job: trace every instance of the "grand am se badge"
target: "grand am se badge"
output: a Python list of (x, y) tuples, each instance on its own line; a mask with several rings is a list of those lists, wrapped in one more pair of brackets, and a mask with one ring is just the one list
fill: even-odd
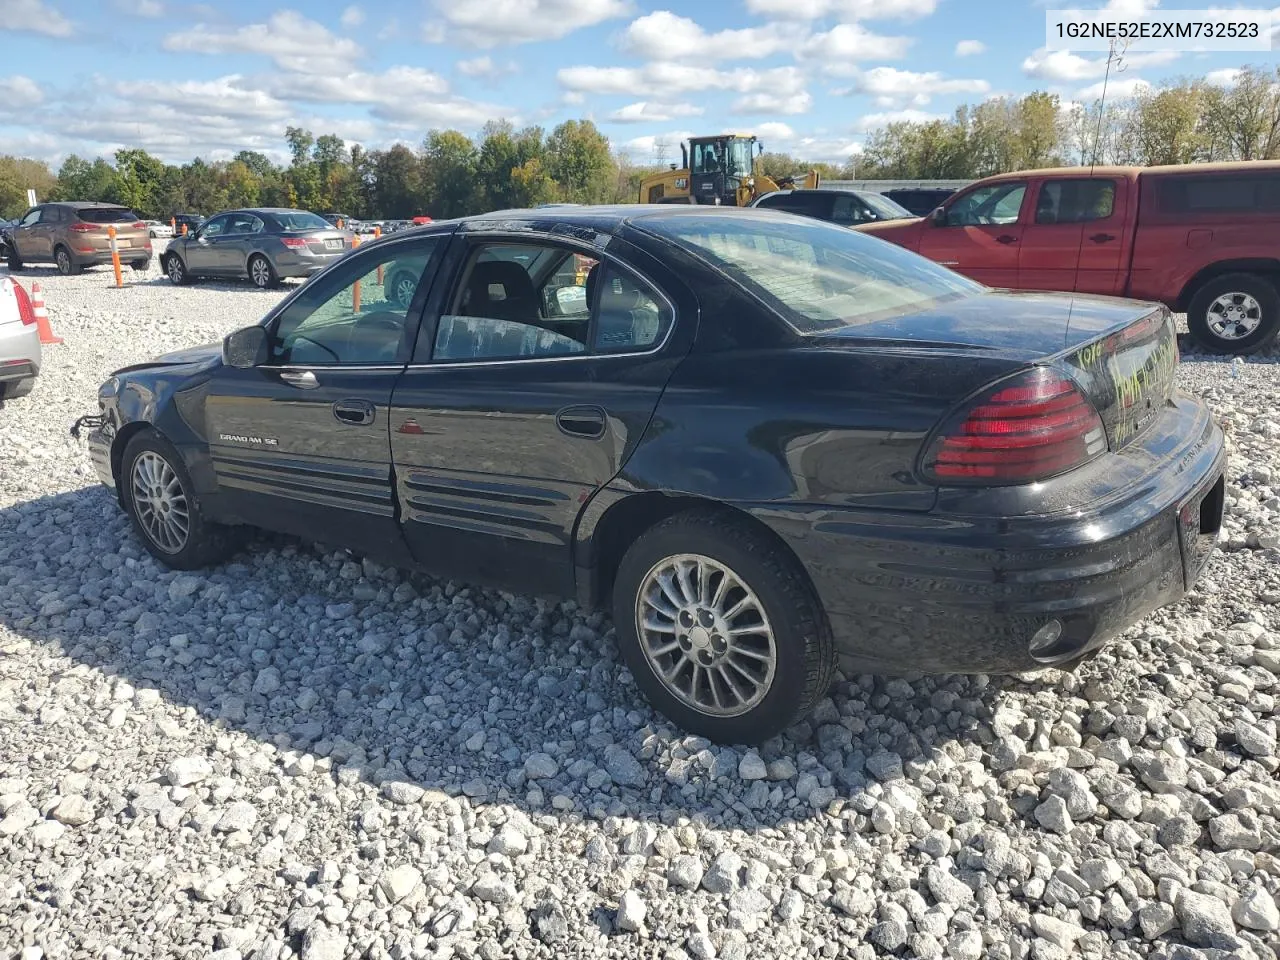
[(279, 441), (275, 438), (266, 438), (251, 436), (224, 434), (219, 434), (219, 439), (226, 442), (241, 443), (254, 445), (277, 446)]

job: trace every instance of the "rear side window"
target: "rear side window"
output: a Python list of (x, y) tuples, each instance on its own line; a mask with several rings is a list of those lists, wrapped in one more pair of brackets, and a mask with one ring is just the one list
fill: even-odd
[(798, 215), (821, 218), (825, 219), (829, 215), (830, 207), (830, 200), (826, 195), (813, 193), (794, 192), (789, 194), (779, 194), (762, 201), (758, 206)]
[(1198, 176), (1164, 177), (1157, 181), (1158, 205), (1163, 213), (1194, 214), (1235, 213), (1280, 210), (1280, 175), (1224, 175), (1220, 176)]
[(77, 209), (77, 215), (82, 222), (101, 224), (114, 224), (137, 221), (137, 216), (131, 211), (124, 208), (115, 208), (92, 207)]
[(1047, 181), (1042, 185), (1037, 203), (1035, 222), (1039, 224), (1069, 224), (1109, 218), (1114, 211), (1115, 183), (1111, 180), (1085, 179)]

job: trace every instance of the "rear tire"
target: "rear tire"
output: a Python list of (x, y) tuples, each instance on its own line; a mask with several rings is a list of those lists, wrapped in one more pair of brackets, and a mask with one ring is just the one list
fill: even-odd
[(147, 270), (149, 266), (149, 261), (135, 261), (130, 264), (131, 269), (136, 272), (142, 272)]
[(614, 624), (620, 650), (639, 686), (653, 707), (689, 732), (723, 743), (758, 744), (780, 733), (804, 716), (830, 688), (836, 664), (832, 632), (800, 561), (747, 522), (723, 511), (695, 510), (666, 519), (646, 532), (628, 549), (618, 569), (613, 592)]
[(123, 454), (118, 482), (125, 509), (137, 534), (149, 552), (166, 567), (184, 570), (200, 569), (226, 560), (235, 553), (241, 543), (234, 528), (212, 523), (206, 520), (192, 480), (178, 451), (159, 433), (148, 430), (130, 440)]
[(252, 283), (260, 289), (269, 289), (275, 287), (279, 282), (279, 278), (269, 259), (260, 254), (254, 254), (247, 263), (247, 273)]
[(1204, 347), (1214, 352), (1242, 355), (1256, 352), (1271, 343), (1280, 331), (1280, 294), (1268, 278), (1254, 274), (1230, 273), (1211, 279), (1196, 291), (1188, 306), (1187, 316), (1189, 333)]
[(76, 262), (67, 248), (63, 246), (58, 246), (55, 250), (55, 263), (60, 274), (65, 276), (76, 275), (82, 272), (82, 267)]

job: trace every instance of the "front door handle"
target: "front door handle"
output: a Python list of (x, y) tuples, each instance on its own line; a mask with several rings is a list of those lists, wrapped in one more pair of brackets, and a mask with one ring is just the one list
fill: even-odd
[(373, 422), (375, 414), (375, 409), (372, 403), (364, 400), (354, 399), (336, 401), (332, 406), (333, 413), (336, 419), (345, 424), (352, 425), (366, 425)]
[(996, 241), (1002, 244), (1011, 244), (1017, 242), (1017, 237), (1014, 235), (1004, 234), (996, 237)]
[(314, 373), (309, 370), (300, 371), (292, 370), (281, 370), (279, 376), (282, 381), (290, 385), (303, 389), (313, 389), (318, 386), (318, 381)]
[(1115, 239), (1114, 235), (1099, 233), (1091, 236), (1089, 239), (1096, 243), (1104, 243), (1109, 242)]
[(606, 426), (606, 416), (604, 410), (598, 407), (589, 405), (576, 405), (559, 410), (556, 416), (557, 427), (570, 436), (598, 439), (604, 435)]

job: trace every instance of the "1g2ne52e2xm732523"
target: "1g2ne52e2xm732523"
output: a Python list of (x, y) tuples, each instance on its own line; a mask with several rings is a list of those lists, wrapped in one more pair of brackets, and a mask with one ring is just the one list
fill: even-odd
[[(764, 211), (660, 206), (510, 211), (408, 231), (361, 248), (324, 270), (254, 325), (215, 343), (120, 370), (101, 387), (98, 412), (85, 419), (93, 461), (153, 555), (179, 569), (215, 563), (237, 548), (241, 524), (324, 538), (385, 561), (524, 592), (565, 594), (612, 609), (618, 642), (637, 681), (656, 707), (685, 727), (719, 740), (759, 742), (780, 731), (825, 693), (836, 664), (872, 672), (1015, 670), (1074, 661), (1194, 583), (1213, 544), (1223, 511), (1223, 437), (1203, 404), (1174, 390), (1174, 323), (1166, 308), (1098, 297), (996, 292), (903, 249), (831, 224)], [(388, 279), (410, 273), (408, 293)]]

